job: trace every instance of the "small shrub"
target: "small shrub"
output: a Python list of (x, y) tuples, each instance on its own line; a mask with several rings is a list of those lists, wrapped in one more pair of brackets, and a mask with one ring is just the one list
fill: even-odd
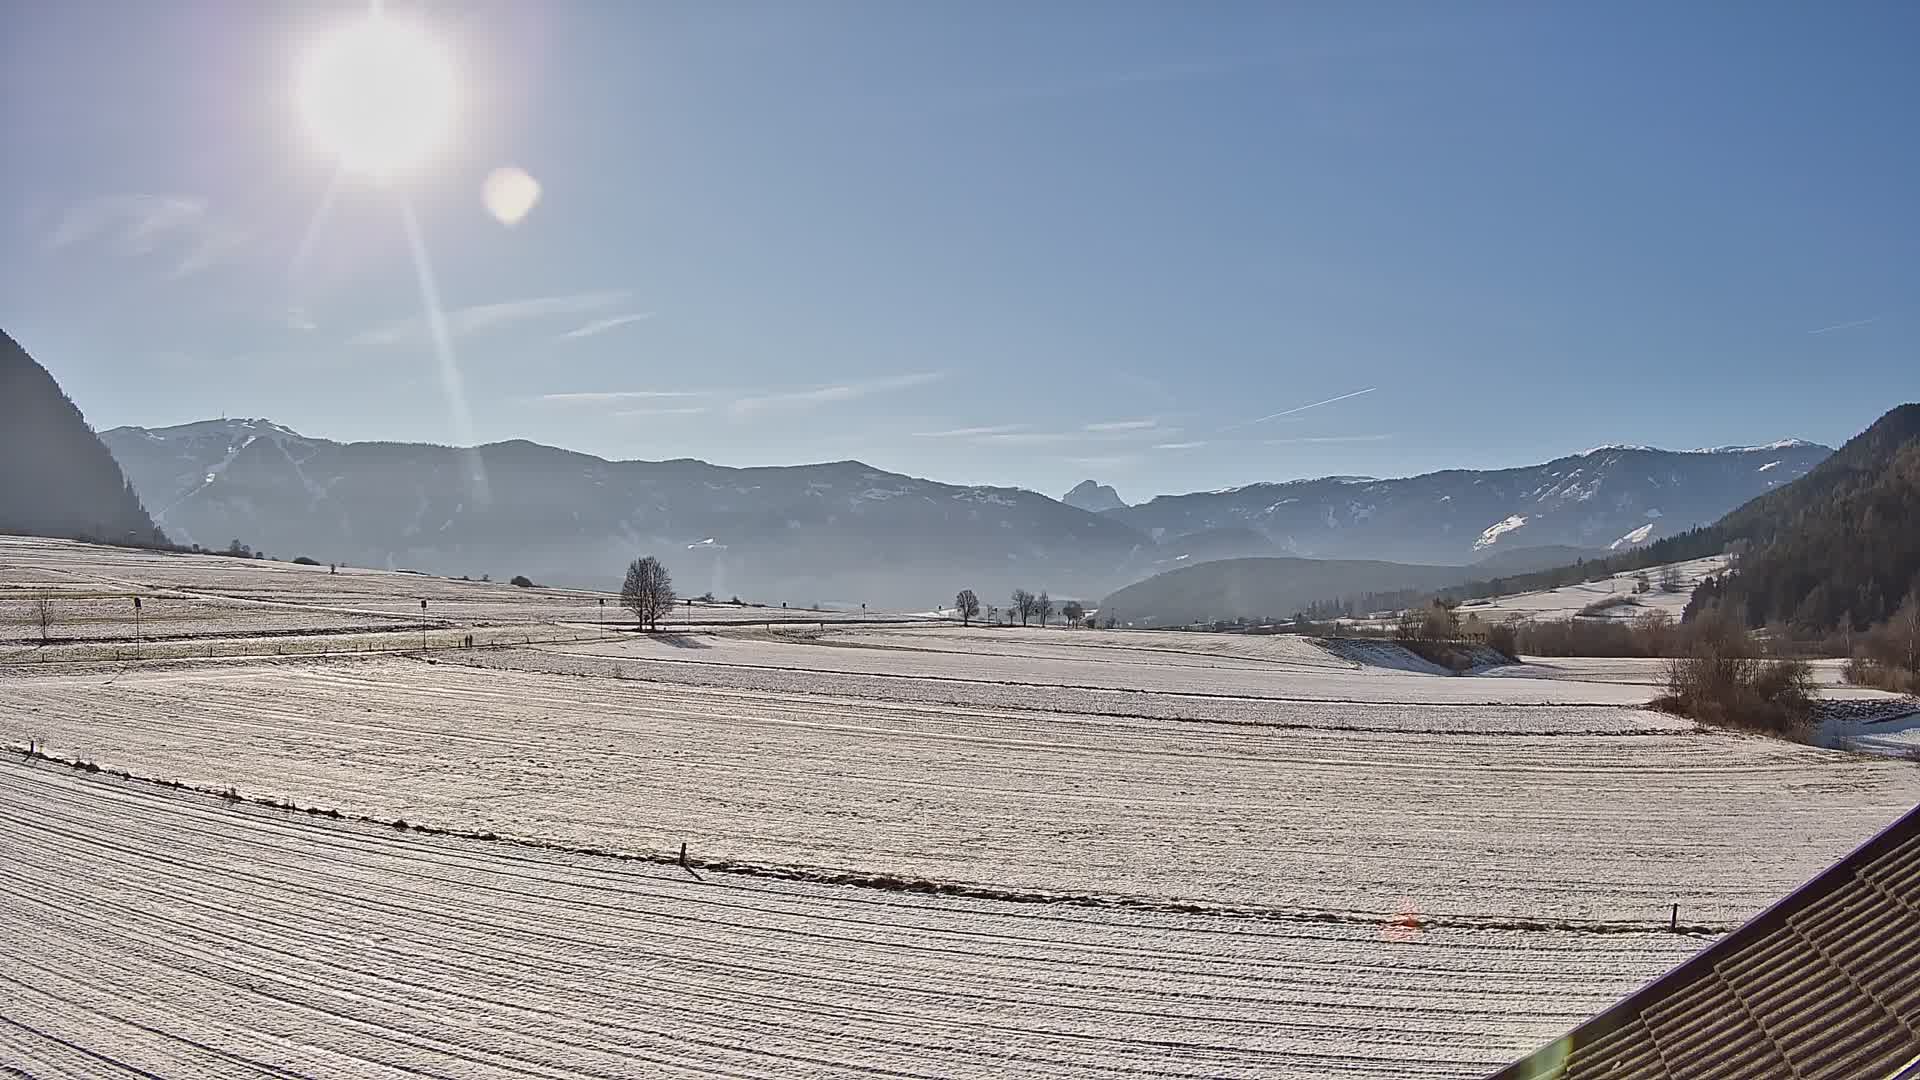
[(294, 557), (292, 561), (296, 565), (316, 566), (320, 565), (319, 561), (303, 555)]
[(525, 588), (530, 588), (534, 586), (534, 582), (524, 575), (516, 575), (510, 580), (510, 584), (516, 587)]
[(1640, 602), (1634, 595), (1615, 595), (1601, 598), (1585, 605), (1580, 609), (1579, 614), (1583, 616), (1602, 616), (1616, 608), (1626, 606), (1639, 606)]

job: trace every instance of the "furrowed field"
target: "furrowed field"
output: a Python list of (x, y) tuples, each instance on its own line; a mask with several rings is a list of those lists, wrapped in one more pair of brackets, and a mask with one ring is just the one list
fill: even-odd
[[(1480, 678), (1361, 667), (1301, 638), (983, 628), (702, 604), (662, 635), (631, 634), (596, 594), (0, 538), (0, 739), (19, 750), (0, 761), (0, 956), (0, 1062), (39, 1076), (487, 1076), (837, 1075), (1476, 1076), (1543, 1042), (1738, 924), (1920, 801), (1920, 764), (1723, 733), (1634, 707), (1653, 693), (1637, 672), (1523, 667)], [(144, 598), (137, 644), (130, 597)]]

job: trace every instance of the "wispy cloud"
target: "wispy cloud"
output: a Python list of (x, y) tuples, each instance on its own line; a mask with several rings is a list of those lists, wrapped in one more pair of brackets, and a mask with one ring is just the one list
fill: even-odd
[(1010, 425), (965, 427), (946, 430), (914, 433), (915, 437), (945, 439), (975, 438), (1016, 433), (1026, 430), (1029, 425), (1014, 424)]
[(53, 251), (93, 246), (119, 256), (132, 258), (153, 257), (168, 261), (167, 278), (187, 277), (233, 258), (246, 247), (247, 234), (213, 214), (206, 198), (173, 194), (114, 194), (87, 200), (67, 207), (45, 239), (46, 248)]
[(1139, 455), (1130, 453), (1073, 457), (1065, 459), (1069, 464), (1089, 469), (1107, 469), (1120, 468), (1137, 464), (1141, 461)]
[(1041, 445), (1085, 441), (1088, 437), (1084, 432), (1070, 431), (1015, 431), (984, 435), (971, 440), (979, 444), (1014, 445)]
[(1173, 442), (1155, 444), (1152, 448), (1156, 450), (1166, 450), (1173, 451), (1199, 448), (1208, 445), (1205, 440), (1197, 441)]
[(570, 340), (591, 337), (622, 326), (652, 318), (653, 312), (629, 313), (595, 320), (559, 335), (557, 340)]
[(1363, 389), (1265, 415), (1249, 421), (1230, 425), (1219, 430), (1223, 432), (1236, 430), (1288, 416), (1367, 394), (1375, 391), (1378, 387), (1369, 387)]
[(175, 262), (167, 277), (175, 279), (187, 277), (234, 258), (245, 248), (247, 241), (245, 234), (227, 227), (204, 223)]
[(945, 377), (945, 372), (924, 372), (818, 387), (808, 390), (747, 396), (735, 400), (730, 407), (735, 416), (745, 416), (777, 410), (801, 410), (868, 397), (873, 395), (918, 387), (939, 381)]
[[(466, 336), (506, 327), (518, 323), (561, 315), (578, 314), (601, 310), (624, 303), (629, 295), (621, 290), (602, 290), (572, 294), (493, 303), (451, 310), (445, 313), (445, 323), (451, 336)], [(348, 344), (367, 346), (429, 341), (428, 319), (424, 316), (415, 316), (366, 330), (348, 339)]]
[(551, 393), (539, 395), (533, 400), (551, 404), (576, 405), (610, 404), (630, 401), (668, 399), (680, 399), (709, 396), (707, 391), (608, 391)]
[(1883, 314), (1870, 317), (1843, 322), (1806, 331), (1810, 335), (1820, 335), (1864, 326), (1878, 322), (1883, 318)]
[(611, 415), (622, 418), (652, 416), (691, 415), (703, 414), (712, 410), (706, 406), (690, 406), (682, 407), (646, 408), (617, 410)]
[(1354, 443), (1375, 442), (1389, 440), (1395, 437), (1392, 433), (1275, 438), (1258, 440), (1261, 444), (1274, 445), (1334, 443)]
[(1158, 420), (1142, 419), (1091, 423), (1070, 430), (1035, 430), (1028, 424), (964, 427), (932, 432), (917, 433), (923, 437), (961, 439), (983, 446), (1037, 446), (1082, 443), (1110, 443), (1173, 438), (1181, 434), (1181, 428), (1164, 426)]
[(1038, 84), (1002, 86), (978, 90), (959, 99), (961, 105), (1000, 106), (1038, 100), (1100, 94), (1135, 87), (1184, 82), (1215, 77), (1261, 63), (1257, 58), (1207, 58), (1190, 61), (1176, 61), (1115, 70)]

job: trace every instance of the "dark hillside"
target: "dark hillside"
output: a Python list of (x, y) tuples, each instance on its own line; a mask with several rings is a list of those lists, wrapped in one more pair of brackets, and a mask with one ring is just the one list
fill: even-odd
[(1754, 626), (1783, 621), (1806, 633), (1864, 628), (1889, 616), (1920, 583), (1920, 404), (1908, 404), (1892, 410), (1799, 481), (1743, 505), (1714, 527), (1722, 541), (1745, 545), (1736, 570), (1716, 586), (1697, 591), (1689, 612), (1720, 602)]
[(52, 376), (8, 335), (0, 331), (0, 532), (148, 545), (165, 542), (114, 459)]

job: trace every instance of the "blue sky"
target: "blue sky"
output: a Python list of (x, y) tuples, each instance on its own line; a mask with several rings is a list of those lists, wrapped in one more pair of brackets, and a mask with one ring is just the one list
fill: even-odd
[[(98, 427), (258, 415), (333, 439), (459, 440), (430, 340), (400, 206), (419, 215), (477, 440), (527, 438), (613, 457), (695, 457), (742, 466), (853, 458), (920, 476), (1061, 490), (1091, 475), (1130, 497), (1328, 473), (1389, 474), (1528, 463), (1611, 441), (1686, 447), (1799, 436), (1837, 443), (1920, 389), (1920, 142), (1909, 134), (1920, 87), (1920, 6), (1885, 4), (1311, 4), (483, 3), (391, 5), (426, 24), (455, 57), (461, 108), (447, 147), (391, 185), (344, 177), (300, 125), (292, 89), (300, 56), (362, 4), (13, 4), (0, 19), (0, 323), (53, 371)], [(512, 228), (482, 207), (483, 180), (498, 167), (522, 168), (542, 185), (540, 202)]]

